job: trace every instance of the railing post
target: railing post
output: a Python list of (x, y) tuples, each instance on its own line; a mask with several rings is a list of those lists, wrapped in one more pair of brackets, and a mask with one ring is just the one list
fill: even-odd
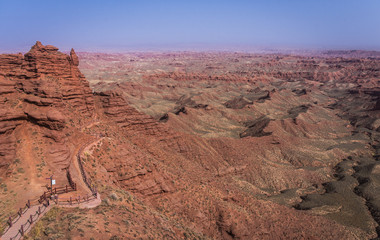
[(70, 205), (72, 205), (72, 197), (70, 197)]
[(68, 186), (66, 184), (66, 194), (68, 191)]
[(80, 204), (80, 194), (78, 197), (78, 204)]
[(47, 200), (47, 206), (51, 205), (50, 204), (50, 202), (48, 198)]
[(31, 205), (30, 204), (30, 200), (28, 200), (27, 205), (27, 206), (29, 209)]
[(18, 213), (21, 218), (22, 212), (22, 208), (20, 208)]
[(41, 209), (39, 205), (38, 209), (38, 213), (40, 216), (41, 212)]
[(57, 192), (57, 188), (55, 186), (55, 195)]
[(13, 225), (12, 221), (12, 217), (10, 216), (8, 221), (9, 227), (12, 227), (12, 223)]
[(34, 223), (33, 222), (33, 217), (34, 216), (30, 215), (30, 224)]
[(24, 228), (22, 224), (20, 230), (21, 230), (20, 234), (21, 232), (21, 236), (24, 236)]

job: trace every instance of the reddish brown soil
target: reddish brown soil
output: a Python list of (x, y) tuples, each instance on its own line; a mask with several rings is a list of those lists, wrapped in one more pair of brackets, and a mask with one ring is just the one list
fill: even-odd
[[(32, 198), (40, 193), (34, 189), (22, 192), (12, 181), (23, 187), (26, 183), (15, 180), (18, 166), (30, 166), (22, 173), (30, 177), (32, 185), (41, 187), (51, 172), (64, 184), (66, 169), (71, 170), (78, 181), (80, 176), (73, 164), (76, 152), (85, 143), (103, 137), (84, 152), (86, 170), (95, 182), (105, 199), (103, 204), (94, 210), (64, 210), (43, 220), (45, 227), (38, 237), (47, 238), (56, 236), (80, 239), (117, 237), (128, 239), (134, 238), (171, 239), (189, 238), (204, 239), (337, 239), (373, 238), (377, 236), (377, 197), (370, 194), (363, 178), (370, 182), (375, 192), (378, 188), (377, 154), (379, 139), (379, 61), (372, 59), (353, 59), (241, 54), (237, 53), (193, 53), (79, 54), (81, 71), (87, 76), (88, 82), (78, 69), (78, 59), (73, 49), (69, 56), (59, 52), (53, 47), (38, 43), (26, 55), (0, 55), (1, 112), (0, 143), (2, 181), (9, 189), (0, 196), (4, 199), (9, 198), (11, 188), (16, 194), (13, 205), (21, 204), (27, 191)], [(70, 217), (73, 213), (86, 218), (92, 223), (77, 223), (76, 229), (70, 231)], [(44, 160), (47, 167), (37, 171), (34, 165)], [(127, 225), (120, 225), (120, 221), (128, 221)]]

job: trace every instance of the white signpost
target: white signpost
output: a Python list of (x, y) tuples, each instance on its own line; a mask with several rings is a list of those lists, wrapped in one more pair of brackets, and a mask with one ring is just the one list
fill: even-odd
[(53, 180), (53, 175), (50, 177), (45, 179), (49, 179), (51, 182), (50, 190), (53, 191), (53, 187), (52, 186), (56, 184), (56, 182), (54, 178)]

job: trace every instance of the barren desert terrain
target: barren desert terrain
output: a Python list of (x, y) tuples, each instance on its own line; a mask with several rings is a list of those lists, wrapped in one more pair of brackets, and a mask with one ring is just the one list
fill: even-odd
[(55, 47), (37, 42), (27, 54), (0, 54), (0, 226), (5, 226), (10, 214), (14, 214), (28, 200), (38, 199), (47, 189), (48, 179), (53, 174), (59, 188), (77, 182), (78, 189), (65, 195), (74, 197), (90, 194), (79, 165), (83, 164), (85, 174), (97, 188), (102, 200), (100, 205), (92, 209), (54, 207), (34, 225), (25, 239), (374, 239), (380, 235), (380, 60), (378, 52), (327, 52), (311, 55), (261, 54), (226, 52), (143, 52), (114, 54), (79, 52), (62, 53)]

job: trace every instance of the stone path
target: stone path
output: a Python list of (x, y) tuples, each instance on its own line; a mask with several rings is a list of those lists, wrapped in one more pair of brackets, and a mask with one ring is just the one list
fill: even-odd
[[(17, 240), (21, 238), (21, 234), (20, 229), (21, 229), (21, 225), (24, 225), (24, 234), (27, 234), (32, 228), (37, 221), (42, 217), (54, 206), (73, 208), (78, 207), (83, 209), (84, 208), (93, 208), (99, 206), (101, 203), (101, 198), (99, 193), (98, 192), (97, 197), (97, 198), (84, 203), (69, 205), (57, 205), (52, 201), (49, 202), (51, 203), (45, 210), (45, 207), (41, 204), (33, 206), (26, 211), (16, 223), (14, 223), (12, 227), (2, 236), (1, 236), (0, 240)], [(35, 215), (38, 210), (39, 206), (42, 209), (44, 209), (42, 213), (36, 219), (36, 215), (33, 219), (34, 220), (32, 224), (27, 223), (30, 219), (30, 215)]]
[(58, 204), (59, 207), (74, 208), (78, 207), (78, 208), (82, 209), (89, 208), (94, 208), (100, 205), (101, 203), (101, 198), (99, 193), (97, 193), (97, 198), (92, 200), (90, 200), (87, 202), (83, 202), (79, 204), (78, 203), (74, 203), (71, 205), (67, 205), (69, 204), (62, 205)]
[[(28, 233), (32, 228), (37, 221), (51, 209), (53, 205), (57, 205), (52, 201), (51, 200), (51, 204), (46, 208), (41, 204), (30, 207), (20, 218), (16, 223), (14, 223), (12, 227), (8, 229), (8, 231), (2, 236), (1, 236), (0, 240), (17, 240), (22, 238), (20, 230), (22, 225), (24, 225), (24, 235)], [(78, 204), (68, 205), (58, 205), (60, 207), (70, 207), (89, 208), (93, 208), (100, 205), (101, 201), (100, 195), (101, 194), (97, 193), (97, 198), (92, 200), (88, 202)], [(44, 211), (38, 216), (34, 216), (32, 225), (29, 222), (31, 215), (35, 215), (39, 207)], [(101, 138), (89, 144), (85, 148), (94, 145), (103, 139)], [(81, 174), (78, 164), (74, 160), (74, 165)], [(84, 148), (81, 148), (77, 154), (81, 155)], [(84, 182), (82, 175), (81, 182)]]
[[(49, 205), (45, 210), (45, 207), (41, 204), (33, 206), (32, 206), (28, 209), (27, 210), (16, 223), (14, 223), (12, 227), (2, 236), (1, 235), (1, 240), (9, 240), (12, 238), (12, 240), (17, 240), (21, 238), (21, 233), (19, 232), (21, 227), (21, 225), (25, 225), (29, 220), (30, 219), (30, 215), (35, 215), (38, 210), (39, 207), (44, 210), (38, 217), (37, 219), (33, 218), (34, 220), (32, 224), (27, 224), (24, 230), (24, 234), (28, 233), (32, 228), (35, 223), (51, 209), (52, 205)], [(17, 236), (14, 239), (13, 237)]]

